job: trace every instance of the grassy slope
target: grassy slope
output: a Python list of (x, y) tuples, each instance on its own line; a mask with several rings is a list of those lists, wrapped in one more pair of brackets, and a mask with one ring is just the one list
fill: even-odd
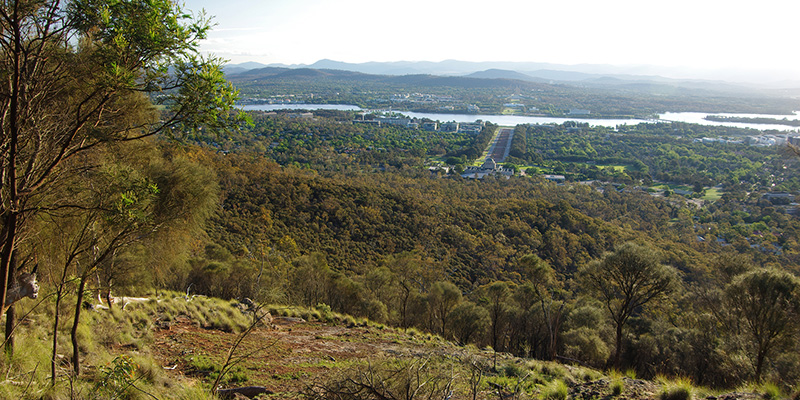
[[(665, 391), (687, 388), (695, 398), (711, 394), (684, 382), (662, 379), (657, 382), (638, 380), (617, 373), (607, 374), (587, 368), (556, 363), (521, 359), (502, 354), (495, 355), (491, 350), (459, 346), (434, 335), (423, 334), (413, 329), (406, 331), (330, 313), (290, 307), (271, 307), (272, 321), (258, 326), (247, 334), (233, 355), (234, 364), (222, 380), (222, 387), (259, 385), (274, 393), (270, 398), (298, 398), (320, 392), (322, 388), (347, 388), (347, 383), (373, 379), (384, 391), (400, 390), (392, 382), (403, 382), (421, 387), (435, 396), (437, 390), (451, 391), (454, 398), (496, 399), (498, 392), (515, 398), (580, 399), (609, 398), (652, 398)], [(210, 398), (210, 385), (221, 369), (230, 350), (252, 319), (252, 315), (241, 311), (230, 302), (202, 297), (189, 298), (173, 293), (144, 304), (131, 304), (125, 310), (87, 311), (86, 324), (81, 330), (84, 372), (81, 379), (70, 382), (67, 376), (69, 365), (68, 327), (63, 328), (58, 377), (55, 387), (49, 388), (49, 327), (30, 323), (48, 318), (46, 303), (29, 316), (19, 330), (16, 356), (3, 362), (1, 371), (7, 378), (0, 386), (0, 398), (138, 398), (179, 399)]]

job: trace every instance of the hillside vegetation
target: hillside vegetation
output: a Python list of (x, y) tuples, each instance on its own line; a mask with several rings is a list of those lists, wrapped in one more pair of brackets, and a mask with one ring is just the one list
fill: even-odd
[[(747, 207), (750, 224), (760, 221), (760, 232), (793, 232), (795, 221), (760, 201), (727, 197), (699, 209), (681, 197), (654, 197), (644, 192), (580, 184), (554, 185), (535, 176), (477, 181), (431, 174), (418, 166), (425, 161), (407, 152), (390, 150), (339, 153), (312, 146), (304, 157), (315, 170), (291, 161), (285, 166), (243, 149), (226, 153), (162, 140), (135, 147), (139, 159), (126, 165), (160, 172), (168, 164), (170, 173), (156, 180), (161, 191), (179, 183), (168, 192), (203, 200), (203, 214), (184, 218), (203, 218), (206, 224), (190, 223), (194, 229), (173, 228), (122, 247), (94, 270), (101, 280), (89, 284), (84, 299), (107, 293), (136, 295), (156, 288), (218, 297), (306, 307), (305, 319), (327, 321), (323, 316), (336, 311), (369, 320), (385, 329), (407, 329), (421, 336), (436, 335), (457, 345), (472, 345), (516, 356), (602, 369), (614, 365), (644, 379), (685, 376), (698, 385), (725, 391), (751, 381), (772, 382), (786, 394), (795, 388), (794, 308), (796, 279), (779, 271), (794, 271), (792, 242), (784, 240), (782, 254), (760, 251), (748, 245), (724, 245), (696, 240), (697, 222), (720, 229), (737, 210)], [(634, 244), (633, 258), (669, 267), (671, 284), (657, 293), (638, 298), (630, 308), (618, 308), (623, 298), (591, 285), (588, 279), (593, 268), (614, 265), (611, 257)], [(236, 374), (252, 375), (250, 383), (265, 385), (283, 374), (275, 364), (257, 364)], [(54, 293), (62, 311), (76, 310), (75, 285), (67, 280), (60, 298), (56, 287), (43, 286), (43, 292)], [(51, 252), (42, 276), (59, 276), (59, 248), (70, 242), (50, 239)], [(761, 327), (776, 332), (770, 341), (759, 343), (760, 333), (748, 329), (749, 323), (770, 322), (759, 318), (761, 312), (774, 313), (775, 325)], [(230, 322), (205, 322), (211, 318), (194, 316), (182, 322), (235, 331)], [(89, 370), (109, 362), (108, 356), (95, 359), (90, 345), (80, 345)], [(214, 348), (202, 350), (224, 365), (220, 351), (233, 343), (234, 332)], [(756, 309), (748, 299), (774, 299), (773, 308)], [(302, 383), (325, 370), (315, 367), (296, 376)], [(92, 339), (99, 330), (80, 328), (80, 342)], [(170, 346), (183, 353), (191, 350), (163, 340), (156, 347)], [(212, 373), (196, 375), (209, 385), (215, 367), (205, 366)], [(177, 364), (173, 354), (159, 362), (166, 367)], [(162, 357), (147, 342), (136, 347)], [(531, 385), (526, 392), (535, 397), (543, 388)], [(97, 375), (86, 375), (85, 385), (94, 385)], [(271, 335), (263, 332), (254, 335), (265, 342)], [(54, 393), (64, 393), (66, 386), (56, 384)], [(57, 348), (69, 350), (72, 346), (62, 342)], [(601, 378), (591, 371), (589, 383)], [(226, 387), (245, 384), (234, 379)], [(179, 317), (163, 315), (154, 321)], [(485, 397), (495, 392), (485, 386)], [(8, 368), (22, 367), (13, 360)]]
[[(118, 148), (117, 164), (158, 187), (157, 195), (174, 203), (166, 210), (182, 224), (161, 224), (158, 231), (121, 246), (89, 271), (61, 257), (81, 232), (74, 216), (63, 220), (51, 215), (38, 220), (39, 237), (48, 239), (38, 246), (44, 308), (37, 311), (37, 320), (63, 314), (56, 330), (19, 326), (17, 350), (36, 340), (56, 340), (56, 356), (55, 375), (33, 366), (18, 352), (5, 363), (8, 373), (35, 375), (38, 389), (25, 393), (83, 396), (103, 375), (82, 372), (80, 381), (69, 380), (74, 364), (61, 356), (70, 351), (73, 325), (82, 363), (89, 372), (99, 368), (131, 370), (118, 356), (133, 348), (152, 355), (163, 367), (199, 368), (208, 372), (192, 375), (205, 383), (180, 382), (182, 388), (208, 393), (224, 362), (224, 349), (231, 347), (244, 323), (228, 311), (208, 311), (210, 317), (187, 311), (164, 311), (130, 324), (153, 331), (156, 337), (133, 345), (130, 339), (99, 340), (93, 311), (85, 311), (78, 325), (71, 324), (78, 304), (93, 303), (98, 292), (104, 298), (170, 289), (188, 296), (202, 295), (305, 307), (302, 317), (323, 322), (336, 312), (352, 315), (346, 326), (369, 320), (375, 328), (420, 337), (441, 337), (458, 355), (462, 346), (485, 348), (483, 373), (503, 375), (508, 368), (494, 365), (494, 353), (600, 369), (614, 366), (642, 379), (686, 376), (693, 384), (725, 391), (750, 382), (770, 382), (784, 394), (796, 390), (797, 278), (784, 271), (795, 271), (793, 235), (796, 221), (756, 194), (740, 197), (728, 195), (699, 209), (683, 197), (654, 197), (641, 190), (619, 190), (614, 185), (552, 184), (536, 176), (477, 181), (434, 174), (420, 167), (430, 155), (417, 156), (400, 148), (339, 152), (323, 145), (304, 149), (291, 146), (275, 161), (241, 146), (219, 152), (213, 143), (189, 145), (161, 139)], [(328, 366), (284, 372), (275, 363), (261, 363), (244, 349), (243, 369), (232, 369), (225, 388), (252, 383), (266, 387), (286, 373), (303, 383), (319, 375), (323, 385), (338, 385)], [(630, 302), (622, 295), (630, 272), (614, 273), (629, 265), (648, 265), (644, 278), (667, 277), (657, 291), (633, 293)], [(232, 332), (180, 339), (180, 335), (199, 333), (187, 328), (171, 340), (157, 334), (175, 321)], [(599, 384), (600, 372), (587, 372), (590, 378), (570, 377), (566, 392), (589, 385), (588, 393), (614, 389), (615, 379)], [(737, 233), (744, 244), (725, 245), (696, 239), (698, 229)], [(763, 251), (747, 243), (755, 230), (781, 240), (782, 253)], [(306, 129), (334, 130), (337, 123), (322, 119), (282, 131), (289, 141), (292, 133), (303, 137)], [(391, 373), (397, 365), (375, 361), (382, 370), (370, 371), (354, 358), (350, 374)], [(141, 388), (158, 398), (180, 393), (159, 385), (169, 376)], [(214, 362), (200, 358), (197, 365), (159, 349), (167, 346), (182, 354), (199, 351)], [(501, 389), (483, 386), (479, 398), (516, 390), (509, 379)], [(523, 385), (528, 397), (543, 394), (545, 381)], [(263, 342), (281, 336), (260, 330), (251, 335)], [(317, 337), (343, 333), (323, 324)], [(604, 285), (593, 285), (591, 277), (611, 272)], [(661, 389), (638, 382), (632, 385), (651, 394)], [(220, 344), (197, 349), (178, 344), (196, 342)], [(49, 375), (57, 378), (51, 389), (44, 388)], [(149, 338), (141, 332), (125, 334), (129, 338)], [(281, 127), (282, 116), (265, 116)], [(403, 368), (420, 366), (413, 356)], [(732, 226), (735, 217), (750, 228)], [(390, 129), (385, 133), (402, 137), (404, 132)], [(98, 340), (112, 347), (100, 352)], [(182, 213), (178, 204), (195, 204)], [(623, 256), (636, 261), (616, 263)], [(305, 166), (291, 158), (303, 156)], [(529, 373), (516, 371), (517, 380)], [(82, 255), (93, 257), (90, 247)]]
[[(236, 389), (269, 396), (330, 399), (389, 398), (658, 398), (680, 400), (737, 390), (762, 393), (769, 399), (797, 393), (800, 380), (800, 287), (795, 196), (800, 187), (796, 174), (798, 152), (746, 145), (754, 131), (662, 123), (607, 129), (576, 123), (517, 127), (507, 168), (517, 174), (472, 181), (459, 173), (479, 163), (498, 127), (487, 121), (470, 133), (434, 131), (374, 123), (386, 113), (244, 113), (233, 110), (239, 94), (221, 73), (221, 60), (198, 57), (197, 44), (211, 27), (201, 14), (197, 19), (172, 1), (20, 0), (0, 4), (0, 56), (8, 83), (0, 89), (0, 296), (6, 323), (0, 394), (11, 399), (226, 398)], [(427, 87), (449, 88), (495, 103), (507, 95), (509, 83), (413, 75), (390, 79)], [(331, 89), (341, 73), (300, 70), (280, 72)], [(572, 104), (584, 95), (602, 103), (595, 93), (552, 88)], [(377, 80), (351, 73), (350, 82)], [(544, 179), (554, 172), (560, 185)]]
[(147, 302), (132, 304), (123, 309), (91, 311), (81, 330), (89, 373), (67, 386), (49, 387), (47, 370), (36, 366), (48, 363), (49, 349), (41, 344), (49, 337), (48, 329), (35, 323), (53, 312), (44, 305), (27, 314), (18, 343), (27, 352), (6, 360), (4, 381), (0, 388), (1, 398), (172, 399), (213, 399), (211, 384), (218, 381), (223, 388), (248, 388), (266, 398), (376, 398), (489, 399), (499, 397), (554, 399), (629, 398), (700, 398), (711, 395), (731, 399), (742, 399), (781, 395), (780, 390), (770, 385), (741, 387), (738, 393), (724, 393), (693, 385), (685, 380), (660, 377), (653, 381), (638, 380), (633, 371), (604, 373), (595, 369), (553, 362), (519, 358), (471, 346), (462, 346), (414, 329), (404, 330), (332, 312), (322, 307), (316, 308), (265, 306), (273, 314), (253, 327), (253, 312), (237, 302), (161, 291)]

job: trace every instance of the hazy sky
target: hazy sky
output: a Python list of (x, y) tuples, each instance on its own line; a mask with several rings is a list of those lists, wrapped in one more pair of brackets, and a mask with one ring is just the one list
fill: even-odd
[(800, 0), (733, 1), (729, 0), (535, 0), (519, 1), (497, 0), (401, 0), (185, 0), (186, 9), (195, 11), (205, 9), (218, 25), (201, 48), (236, 63), (255, 60), (262, 63), (309, 64), (324, 58), (348, 62), (387, 61), (439, 61), (447, 59), (470, 61), (524, 61), (569, 64), (639, 64), (688, 67), (704, 70), (745, 69), (761, 71), (777, 79), (789, 77), (800, 80), (800, 23)]

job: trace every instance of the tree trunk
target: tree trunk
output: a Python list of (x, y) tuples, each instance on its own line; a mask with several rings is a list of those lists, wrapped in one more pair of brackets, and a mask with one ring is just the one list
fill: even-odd
[(761, 375), (763, 371), (763, 366), (767, 350), (759, 346), (756, 362), (755, 379), (756, 384), (761, 384)]
[(614, 368), (619, 372), (621, 364), (622, 337), (623, 323), (617, 323), (616, 330), (616, 344), (614, 357), (613, 364)]
[(561, 318), (564, 306), (563, 302), (555, 316), (553, 315), (552, 308), (552, 299), (547, 305), (543, 297), (540, 296), (540, 302), (542, 311), (545, 318), (548, 331), (548, 337), (547, 348), (546, 348), (548, 360), (555, 360), (557, 353), (558, 333), (561, 323)]
[(497, 357), (499, 338), (499, 311), (495, 310), (494, 315), (491, 316), (492, 320), (491, 334), (492, 338), (493, 358), (493, 371), (497, 372)]
[[(3, 282), (0, 286), (0, 301), (3, 305), (2, 310), (3, 314), (6, 310), (5, 300), (7, 296), (9, 287), (9, 280), (13, 278), (13, 266), (12, 258), (16, 236), (17, 213), (7, 209), (6, 213), (3, 217), (3, 237), (2, 250), (0, 250), (0, 282)], [(6, 172), (7, 175), (11, 175), (11, 172)]]
[[(5, 351), (8, 356), (13, 355), (14, 347), (14, 340), (13, 335), (16, 319), (14, 306), (10, 306), (6, 312), (5, 339)], [(7, 287), (11, 287), (13, 286), (17, 270), (16, 254), (12, 253), (7, 283)]]
[[(105, 294), (105, 299), (110, 311), (113, 307), (112, 289), (113, 283), (113, 277), (110, 277), (107, 282)], [(113, 271), (114, 269), (114, 262), (117, 250), (113, 249), (111, 256), (111, 263), (110, 270)], [(99, 273), (98, 270), (94, 270), (98, 278), (98, 290), (101, 291), (103, 286), (101, 281), (100, 283)], [(100, 297), (98, 294), (98, 298)]]
[[(3, 304), (2, 312), (6, 312), (5, 301), (9, 285), (9, 279), (13, 277), (13, 270), (15, 266), (12, 259), (16, 241), (18, 213), (20, 208), (20, 201), (17, 190), (17, 162), (18, 142), (20, 133), (19, 124), (20, 113), (19, 108), (23, 88), (21, 84), (22, 42), (22, 33), (19, 18), (19, 2), (15, 2), (13, 13), (10, 18), (9, 27), (14, 40), (13, 59), (13, 68), (11, 72), (11, 91), (9, 98), (8, 123), (9, 121), (8, 146), (4, 153), (6, 170), (2, 172), (4, 180), (1, 185), (7, 187), (8, 193), (3, 202), (4, 211), (3, 220), (3, 237), (2, 250), (0, 254), (0, 300)], [(10, 337), (5, 338), (10, 341)]]
[(7, 356), (12, 356), (14, 351), (14, 340), (13, 333), (15, 322), (15, 312), (13, 304), (7, 309), (6, 313), (5, 336), (5, 352)]
[(403, 299), (401, 310), (401, 316), (402, 320), (401, 324), (404, 329), (408, 329), (409, 325), (410, 325), (407, 321), (407, 312), (410, 295), (410, 289), (407, 289), (403, 284), (403, 288), (405, 292), (405, 295)]
[[(5, 337), (6, 349), (6, 355), (10, 356), (14, 355), (14, 324), (17, 319), (14, 312), (14, 306), (9, 306), (6, 312), (6, 333)], [(6, 287), (9, 288), (14, 285), (14, 278), (17, 272), (17, 258), (15, 253), (11, 253), (11, 263), (9, 263), (8, 274), (8, 279), (6, 282)], [(6, 299), (4, 295), (2, 299)], [(5, 306), (5, 300), (3, 302)]]
[(73, 352), (72, 359), (74, 376), (79, 376), (80, 372), (80, 360), (79, 345), (77, 336), (77, 332), (80, 319), (86, 281), (86, 277), (82, 276), (80, 280), (77, 296), (73, 325), (71, 329), (71, 340), (73, 348)]
[(111, 289), (109, 287), (109, 290), (104, 293), (106, 294), (105, 299), (109, 309), (110, 311), (113, 307), (113, 301), (111, 293)]
[(58, 345), (58, 331), (60, 312), (59, 312), (63, 289), (63, 279), (57, 289), (56, 293), (55, 314), (54, 313), (53, 330), (52, 348), (51, 359), (51, 386), (55, 386), (56, 380), (57, 353)]

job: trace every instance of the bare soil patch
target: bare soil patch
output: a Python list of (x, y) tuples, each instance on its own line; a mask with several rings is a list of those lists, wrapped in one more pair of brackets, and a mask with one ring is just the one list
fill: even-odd
[[(246, 377), (246, 381), (231, 383), (225, 386), (260, 385), (284, 397), (293, 397), (319, 380), (325, 380), (345, 368), (374, 359), (388, 357), (417, 357), (435, 353), (458, 354), (464, 350), (432, 335), (411, 335), (396, 329), (317, 322), (299, 322), (293, 319), (275, 318), (271, 327), (259, 327), (249, 334), (237, 351), (236, 355), (248, 355), (238, 366)], [(178, 378), (185, 377), (204, 379), (209, 382), (207, 371), (198, 371), (192, 363), (199, 357), (205, 357), (220, 366), (238, 335), (200, 327), (185, 318), (179, 318), (172, 324), (154, 333), (155, 341), (153, 349), (157, 359)]]

